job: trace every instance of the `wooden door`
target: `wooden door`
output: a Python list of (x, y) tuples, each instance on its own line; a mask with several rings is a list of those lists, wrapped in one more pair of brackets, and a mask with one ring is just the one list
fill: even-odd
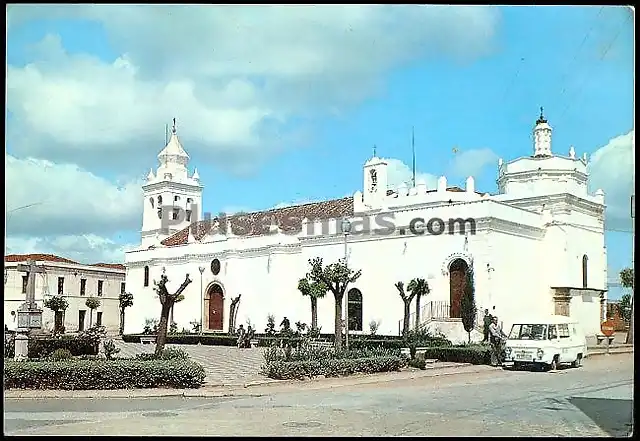
[(209, 301), (209, 329), (214, 330), (223, 330), (223, 297), (222, 293), (212, 292)]
[(450, 272), (450, 318), (461, 318), (461, 301), (466, 283), (466, 276), (465, 271), (459, 270), (455, 270)]

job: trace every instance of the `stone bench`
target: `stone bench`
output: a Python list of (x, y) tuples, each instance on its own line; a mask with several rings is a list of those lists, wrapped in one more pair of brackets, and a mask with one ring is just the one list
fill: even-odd
[(334, 347), (333, 343), (326, 341), (313, 341), (309, 343), (309, 347), (316, 349), (330, 349)]
[(141, 336), (140, 339), (140, 343), (145, 344), (155, 344), (156, 342), (156, 336)]
[(599, 334), (597, 336), (596, 334), (597, 341), (597, 345), (601, 345), (606, 339), (608, 339), (608, 343), (610, 346), (613, 342), (615, 338), (614, 336), (608, 337), (604, 336), (606, 335)]
[(251, 339), (250, 342), (250, 346), (251, 348), (255, 348), (258, 347), (258, 339)]

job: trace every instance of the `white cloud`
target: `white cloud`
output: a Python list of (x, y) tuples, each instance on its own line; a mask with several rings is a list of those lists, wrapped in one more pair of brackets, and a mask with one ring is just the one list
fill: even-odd
[(124, 263), (124, 252), (135, 245), (119, 243), (109, 238), (89, 234), (87, 235), (63, 235), (50, 238), (42, 237), (7, 237), (6, 245), (7, 249), (6, 254), (22, 254), (43, 253), (52, 254), (70, 259), (84, 264), (101, 263)]
[(7, 66), (8, 108), (12, 116), (8, 129), (8, 140), (14, 152), (56, 160), (81, 152), (80, 158), (88, 163), (102, 162), (105, 154), (150, 155), (158, 146), (164, 123), (174, 115), (178, 118), (186, 145), (205, 154), (216, 155), (232, 166), (242, 167), (246, 161), (259, 162), (267, 155), (288, 147), (290, 133), (283, 128), (293, 118), (315, 112), (328, 112), (357, 102), (373, 92), (385, 71), (416, 59), (439, 55), (468, 62), (491, 51), (498, 20), (496, 8), (431, 6), (256, 7), (166, 6), (152, 7), (94, 5), (90, 6), (13, 6), (9, 11), (12, 30), (28, 19), (43, 17), (83, 18), (101, 22), (120, 57), (108, 63), (86, 54), (67, 54), (58, 37), (48, 36), (33, 51), (34, 61), (23, 67)]
[[(56, 164), (49, 161), (29, 158), (20, 160), (8, 154), (6, 160), (7, 212), (7, 233), (34, 236), (65, 234), (105, 234), (138, 228), (142, 218), (142, 182), (138, 180), (129, 181), (118, 185), (72, 164)], [(23, 209), (18, 209), (31, 204), (35, 204)]]
[(495, 163), (497, 168), (497, 163), (498, 157), (490, 148), (483, 148), (481, 149), (472, 149), (463, 151), (456, 153), (451, 166), (451, 172), (454, 176), (461, 177), (476, 177), (480, 175), (483, 169), (487, 166)]
[(628, 133), (611, 139), (607, 144), (594, 152), (590, 158), (589, 167), (590, 178), (589, 183), (591, 193), (601, 188), (605, 194), (607, 228), (627, 231), (631, 231), (630, 206), (630, 198), (634, 190), (635, 163), (634, 136), (634, 129)]
[[(412, 179), (412, 172), (411, 168), (400, 160), (391, 158), (385, 160), (388, 164), (387, 169), (388, 189), (396, 189), (403, 183), (407, 184), (410, 188)], [(437, 176), (427, 173), (416, 172), (416, 183), (420, 182), (423, 179), (429, 189), (434, 189), (437, 185)]]

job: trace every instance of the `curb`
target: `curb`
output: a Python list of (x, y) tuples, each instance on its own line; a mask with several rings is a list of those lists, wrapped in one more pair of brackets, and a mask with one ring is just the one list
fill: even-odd
[[(243, 384), (206, 384), (202, 387), (197, 389), (180, 389), (174, 390), (142, 389), (126, 390), (122, 389), (110, 390), (82, 390), (74, 391), (52, 390), (9, 390), (4, 393), (5, 399), (19, 399), (23, 400), (50, 399), (134, 399), (161, 398), (216, 398), (236, 396), (251, 397), (259, 397), (265, 394), (242, 392), (248, 389), (264, 386), (289, 386), (294, 385), (307, 386), (311, 385), (331, 387), (383, 383), (401, 380), (406, 380), (481, 372), (489, 370), (485, 365), (455, 364), (454, 365), (434, 366), (424, 370), (392, 372), (375, 374), (365, 374), (327, 379), (323, 378), (308, 380), (273, 380), (269, 379), (254, 381)], [(396, 375), (400, 373), (410, 373), (411, 375), (405, 377)], [(448, 368), (449, 372), (437, 372)], [(331, 380), (338, 380), (338, 385), (334, 384)]]
[[(633, 347), (620, 347), (616, 348), (611, 348), (609, 351), (609, 355), (628, 354), (633, 353), (634, 351)], [(600, 349), (587, 352), (587, 358), (597, 356), (607, 355), (606, 349)]]

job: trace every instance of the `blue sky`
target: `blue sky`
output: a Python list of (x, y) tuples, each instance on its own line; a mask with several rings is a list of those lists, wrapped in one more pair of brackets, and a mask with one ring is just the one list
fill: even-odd
[[(394, 8), (393, 13), (324, 11), (270, 13), (255, 21), (255, 12), (220, 11), (211, 16), (211, 25), (185, 9), (161, 16), (138, 8), (126, 14), (80, 7), (16, 7), (9, 11), (8, 52), (9, 77), (8, 148), (17, 179), (34, 172), (33, 185), (42, 185), (42, 169), (57, 183), (47, 186), (52, 193), (45, 204), (30, 210), (46, 217), (55, 199), (80, 188), (96, 188), (126, 202), (108, 212), (115, 219), (107, 223), (96, 193), (78, 198), (91, 206), (84, 215), (66, 220), (61, 214), (29, 224), (27, 209), (18, 213), (8, 227), (12, 250), (45, 249), (86, 259), (118, 257), (123, 245), (138, 241), (139, 208), (135, 208), (139, 178), (156, 166), (156, 153), (163, 147), (164, 125), (176, 116), (182, 141), (203, 179), (206, 211), (263, 209), (279, 204), (340, 197), (362, 188), (361, 167), (377, 144), (378, 155), (411, 163), (411, 126), (415, 127), (417, 167), (422, 174), (446, 175), (451, 183), (462, 185), (468, 171), (476, 177), (476, 188), (495, 193), (496, 158), (512, 159), (531, 154), (531, 129), (541, 106), (554, 129), (553, 151), (565, 155), (573, 144), (578, 154), (593, 154), (633, 129), (633, 18), (630, 8), (557, 7), (451, 8), (421, 15)], [(629, 231), (630, 223), (621, 218), (631, 190), (631, 143), (616, 149), (629, 155), (621, 169), (613, 159), (600, 162), (597, 181), (606, 183), (607, 203), (612, 204), (610, 228)], [(631, 261), (631, 234), (622, 232), (607, 232), (610, 270), (617, 271)], [(9, 209), (32, 201), (38, 189), (8, 201)], [(189, 83), (194, 100), (182, 99), (179, 91)], [(68, 229), (53, 229), (51, 218), (63, 222)], [(103, 222), (92, 221), (90, 216), (102, 214)]]

